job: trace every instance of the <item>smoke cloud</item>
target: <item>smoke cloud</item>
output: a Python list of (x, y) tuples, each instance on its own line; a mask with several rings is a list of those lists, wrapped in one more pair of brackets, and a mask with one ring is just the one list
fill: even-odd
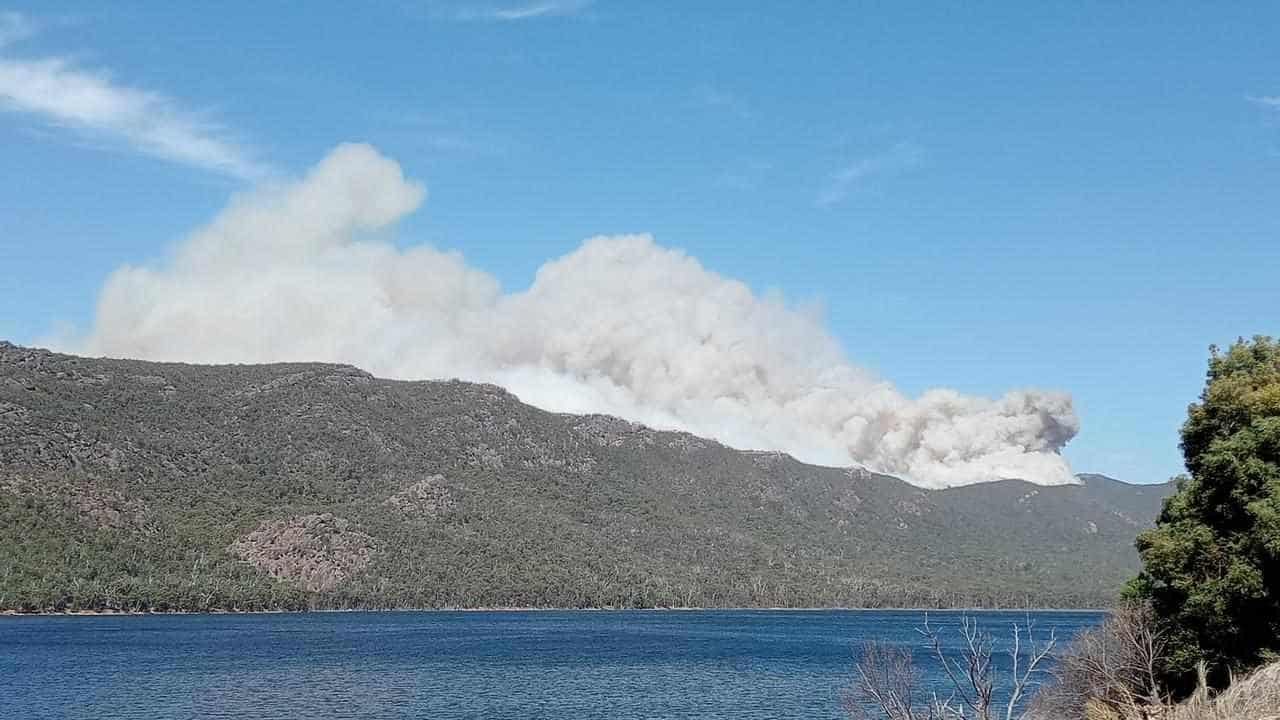
[(94, 326), (79, 350), (93, 354), (197, 362), (256, 362), (314, 360), (352, 363), (381, 376), (409, 379), (452, 377), (501, 384), (529, 403), (555, 411), (610, 413), (658, 427), (683, 429), (739, 447), (787, 451), (806, 461), (837, 465), (856, 464), (903, 477), (921, 486), (942, 487), (1015, 477), (1049, 485), (1074, 481), (1060, 451), (1079, 429), (1067, 394), (1025, 389), (992, 400), (942, 389), (911, 398), (850, 362), (817, 318), (789, 306), (779, 297), (755, 294), (744, 284), (709, 271), (683, 252), (663, 247), (646, 235), (596, 237), (542, 267), (527, 291), (505, 294), (493, 276), (468, 266), (460, 254), (422, 246), (399, 250), (386, 240), (386, 230), (424, 202), (424, 186), (405, 178), (398, 164), (365, 145), (343, 145), (295, 184), (259, 189), (236, 199), (208, 225), (184, 239), (168, 259), (151, 267), (120, 267), (102, 288)]

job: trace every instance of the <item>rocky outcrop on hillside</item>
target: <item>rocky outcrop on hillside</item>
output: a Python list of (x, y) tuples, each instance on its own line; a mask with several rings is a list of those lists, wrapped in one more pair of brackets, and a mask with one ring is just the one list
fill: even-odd
[(456, 504), (447, 487), (444, 477), (438, 474), (422, 479), (388, 498), (384, 504), (393, 509), (405, 518), (436, 518), (454, 509)]
[(334, 589), (369, 564), (376, 544), (369, 535), (352, 529), (350, 521), (327, 513), (306, 515), (282, 520), (266, 522), (231, 544), (228, 549), (238, 557), (275, 578), (293, 583), (309, 592), (322, 592)]

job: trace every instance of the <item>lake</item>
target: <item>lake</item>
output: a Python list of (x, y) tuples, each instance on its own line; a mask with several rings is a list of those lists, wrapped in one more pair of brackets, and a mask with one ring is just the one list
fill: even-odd
[[(920, 611), (539, 611), (535, 612), (409, 612), (224, 615), (0, 617), (0, 718), (7, 720), (50, 719), (119, 720), (266, 719), (311, 720), (347, 718), (375, 719), (544, 718), (630, 720), (644, 718), (843, 718), (839, 698), (862, 644), (870, 639), (919, 648)], [(1032, 612), (1038, 630), (1055, 630), (1061, 641), (1102, 619), (1097, 611)], [(984, 626), (1003, 635), (1025, 612), (973, 612)], [(931, 623), (946, 626), (946, 641), (958, 647), (959, 638), (952, 630), (961, 613), (932, 611)], [(917, 655), (925, 673), (939, 672), (919, 650)]]

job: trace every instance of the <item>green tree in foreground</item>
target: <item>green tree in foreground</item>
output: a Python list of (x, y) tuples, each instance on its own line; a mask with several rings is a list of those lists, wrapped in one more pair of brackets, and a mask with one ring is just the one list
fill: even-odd
[(1259, 335), (1251, 341), (1239, 340), (1224, 352), (1212, 347), (1206, 386), (1199, 402), (1191, 405), (1180, 437), (1189, 477), (1180, 478), (1178, 492), (1167, 500), (1154, 528), (1141, 534), (1136, 542), (1145, 569), (1126, 589), (1130, 598), (1150, 601), (1167, 642), (1168, 659), (1166, 683), (1176, 692), (1186, 693), (1194, 686), (1196, 663), (1207, 662), (1212, 684), (1223, 686), (1230, 673), (1239, 673), (1275, 656), (1280, 649), (1280, 342)]

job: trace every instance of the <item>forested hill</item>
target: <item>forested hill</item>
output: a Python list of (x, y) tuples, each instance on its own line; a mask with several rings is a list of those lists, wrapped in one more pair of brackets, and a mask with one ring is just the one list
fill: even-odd
[(688, 434), (656, 431), (610, 417), (553, 414), (530, 407), (498, 387), (468, 383), (387, 381), (343, 365), (205, 366), (80, 358), (0, 343), (0, 610), (540, 606), (814, 606), (989, 605), (1092, 606), (1110, 602), (1121, 583), (1138, 568), (1132, 539), (1152, 521), (1169, 486), (1135, 486), (1087, 475), (1080, 486), (1046, 487), (1010, 481), (928, 492), (889, 476), (803, 464), (783, 454), (739, 451)]

